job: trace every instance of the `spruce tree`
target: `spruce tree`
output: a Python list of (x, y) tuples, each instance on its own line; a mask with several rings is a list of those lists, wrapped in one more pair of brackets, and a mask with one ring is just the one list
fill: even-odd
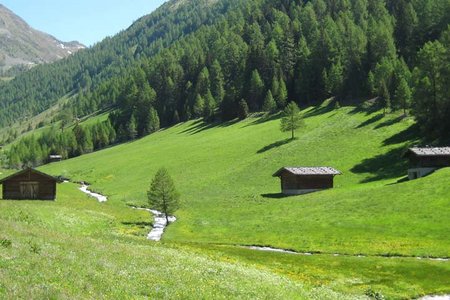
[(404, 78), (401, 78), (400, 82), (396, 90), (395, 95), (396, 101), (401, 104), (401, 106), (403, 110), (404, 115), (406, 116), (406, 110), (409, 106), (411, 102), (412, 98), (412, 93), (410, 88), (407, 82)]
[(193, 108), (193, 111), (194, 117), (198, 117), (197, 118), (202, 116), (204, 111), (204, 106), (205, 106), (203, 97), (199, 94), (197, 94)]
[(256, 110), (260, 107), (260, 103), (263, 99), (262, 100), (264, 89), (264, 83), (261, 78), (259, 73), (256, 69), (252, 72), (251, 76), (249, 90), (249, 99), (248, 97), (250, 109), (255, 110)]
[(180, 196), (176, 189), (173, 181), (166, 168), (162, 168), (157, 171), (150, 185), (150, 189), (147, 193), (149, 203), (151, 208), (159, 211), (164, 213), (166, 220), (166, 224), (169, 225), (169, 215), (173, 214), (179, 207), (179, 200)]
[(204, 103), (203, 118), (207, 121), (211, 120), (213, 117), (216, 104), (214, 99), (210, 91), (208, 90), (206, 95)]
[(136, 119), (133, 114), (127, 124), (127, 137), (129, 140), (133, 140), (136, 139), (138, 133), (137, 130), (137, 126)]
[(241, 121), (242, 120), (246, 119), (248, 117), (249, 109), (246, 101), (244, 100), (246, 99), (241, 99), (238, 104), (238, 113), (237, 111), (238, 117)]
[(295, 138), (294, 133), (296, 130), (300, 128), (303, 124), (303, 118), (300, 112), (299, 108), (295, 102), (290, 102), (286, 107), (283, 112), (283, 118), (281, 119), (281, 123), (280, 130), (283, 132), (291, 132), (291, 137), (292, 141)]
[(224, 76), (222, 72), (222, 68), (217, 60), (216, 59), (211, 67), (211, 76), (210, 74), (211, 82), (211, 92), (216, 102), (216, 103), (220, 104), (222, 101), (225, 95), (224, 80)]
[(391, 106), (391, 102), (390, 95), (388, 88), (385, 82), (386, 81), (382, 81), (381, 86), (381, 96), (383, 108), (383, 114), (386, 115), (386, 113), (390, 110)]
[(149, 133), (152, 133), (158, 131), (160, 128), (160, 120), (158, 114), (158, 112), (152, 107), (151, 106), (150, 110), (147, 128), (148, 128)]
[(276, 109), (276, 104), (274, 98), (273, 98), (271, 90), (268, 90), (268, 91), (265, 98), (263, 106), (263, 111), (271, 113), (275, 111)]
[(196, 93), (202, 96), (205, 96), (207, 92), (208, 89), (210, 89), (210, 77), (208, 69), (205, 67), (204, 67), (198, 76), (196, 87)]
[(172, 120), (172, 123), (175, 124), (181, 123), (180, 122), (181, 120), (180, 119), (178, 111), (179, 110), (175, 110), (174, 113)]
[(275, 99), (279, 108), (282, 109), (286, 106), (287, 103), (288, 93), (286, 85), (283, 79), (280, 76), (279, 83), (279, 88), (277, 97)]

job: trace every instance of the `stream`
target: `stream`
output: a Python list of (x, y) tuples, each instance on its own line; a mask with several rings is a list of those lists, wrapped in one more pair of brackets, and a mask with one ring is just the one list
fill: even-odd
[[(133, 209), (149, 211), (148, 212), (154, 216), (154, 221), (152, 230), (148, 233), (147, 238), (149, 240), (156, 241), (160, 241), (164, 232), (165, 228), (167, 225), (165, 216), (162, 212), (145, 208), (141, 208), (132, 206), (129, 206)], [(96, 198), (98, 202), (103, 203), (107, 201), (107, 197), (98, 193), (93, 192), (89, 190), (89, 186), (84, 183), (81, 183), (81, 187), (79, 189), (84, 193), (91, 197)], [(172, 216), (168, 216), (169, 223), (176, 222), (176, 217)]]
[[(435, 261), (446, 262), (450, 261), (450, 258), (427, 257), (405, 256), (394, 256), (372, 255), (363, 255), (359, 254), (359, 255), (355, 254), (353, 255), (349, 254), (329, 253), (321, 253), (303, 252), (299, 252), (291, 250), (285, 249), (276, 248), (265, 246), (255, 246), (257, 245), (250, 246), (240, 245), (240, 247), (246, 248), (251, 250), (271, 252), (275, 252), (291, 254), (310, 256), (313, 255), (331, 255), (335, 256), (358, 257), (362, 258), (367, 257), (371, 257), (388, 258), (392, 259), (399, 258), (415, 258), (419, 260), (428, 260)], [(429, 298), (434, 299), (440, 300), (444, 299), (446, 300), (450, 300), (450, 298)]]
[[(129, 206), (133, 209), (146, 211), (153, 215), (154, 217), (153, 229), (148, 233), (147, 238), (149, 240), (156, 241), (160, 241), (165, 228), (167, 225), (166, 221), (165, 214), (159, 211), (146, 208), (141, 208), (139, 207)], [(172, 216), (168, 216), (169, 223), (175, 222), (176, 221), (176, 217)]]

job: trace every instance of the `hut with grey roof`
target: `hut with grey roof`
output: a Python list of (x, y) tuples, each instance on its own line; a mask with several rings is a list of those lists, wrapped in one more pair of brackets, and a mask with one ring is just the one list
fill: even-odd
[(281, 189), (283, 194), (288, 195), (297, 195), (333, 188), (334, 184), (334, 176), (341, 175), (341, 172), (331, 167), (283, 167), (272, 176), (279, 177), (281, 181)]
[(426, 176), (431, 173), (437, 169), (444, 167), (450, 167), (450, 147), (415, 147), (407, 149), (409, 150), (403, 155), (409, 159), (408, 178), (411, 180)]

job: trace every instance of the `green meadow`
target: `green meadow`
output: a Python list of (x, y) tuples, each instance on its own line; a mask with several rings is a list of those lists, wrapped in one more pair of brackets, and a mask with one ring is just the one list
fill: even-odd
[[(370, 295), (372, 290), (390, 298), (409, 298), (427, 294), (450, 292), (450, 262), (415, 258), (418, 257), (450, 257), (450, 208), (449, 169), (442, 169), (427, 177), (410, 182), (405, 180), (407, 162), (402, 156), (408, 146), (418, 143), (414, 121), (396, 114), (382, 116), (382, 112), (360, 107), (333, 108), (325, 105), (304, 110), (305, 124), (293, 141), (279, 130), (279, 116), (255, 116), (240, 122), (206, 124), (200, 121), (190, 121), (158, 132), (142, 139), (69, 160), (44, 166), (39, 170), (69, 178), (73, 181), (88, 181), (92, 189), (108, 196), (109, 202), (103, 204), (87, 199), (70, 184), (60, 184), (56, 203), (1, 202), (0, 220), (8, 235), (3, 238), (13, 240), (17, 235), (16, 248), (1, 249), (2, 278), (23, 273), (43, 295), (70, 298), (81, 285), (87, 285), (85, 295), (98, 295), (105, 293), (110, 296), (187, 298), (196, 294), (203, 298), (336, 298)], [(148, 213), (129, 209), (128, 205), (147, 206), (146, 193), (155, 171), (163, 166), (169, 170), (182, 197), (181, 209), (176, 213), (178, 220), (167, 228), (161, 243), (148, 242), (144, 238), (151, 225)], [(271, 176), (282, 166), (333, 166), (344, 174), (336, 177), (334, 189), (301, 196), (281, 197), (279, 179)], [(59, 279), (51, 261), (38, 259), (44, 254), (58, 261), (62, 266), (69, 263), (79, 272), (76, 283), (61, 288), (40, 286), (47, 276), (54, 276), (54, 283), (65, 277), (63, 269)], [(244, 248), (250, 244), (315, 253), (310, 256), (255, 251)], [(28, 280), (17, 280), (17, 290), (11, 290), (12, 281), (0, 287), (0, 295), (16, 295)], [(43, 278), (37, 278), (26, 266), (50, 269)], [(19, 262), (6, 258), (20, 250), (29, 258)], [(33, 253), (29, 248), (34, 243), (41, 245), (40, 254)], [(154, 283), (151, 279), (158, 271), (164, 274)], [(199, 263), (202, 268), (192, 274), (191, 266)], [(26, 220), (8, 218), (21, 212)], [(135, 285), (140, 286), (127, 295), (127, 288)], [(147, 294), (141, 294), (143, 287), (153, 289)], [(85, 283), (91, 277), (96, 280), (91, 284)], [(103, 284), (98, 276), (108, 277)], [(41, 231), (33, 222), (46, 229)], [(190, 279), (181, 283), (183, 276)], [(136, 259), (145, 262), (133, 264)], [(170, 267), (164, 268), (166, 259)], [(120, 275), (120, 267), (126, 275)]]
[(150, 299), (158, 298), (213, 299), (341, 299), (342, 295), (325, 288), (314, 288), (300, 283), (285, 276), (257, 268), (244, 262), (229, 262), (220, 259), (220, 255), (211, 256), (197, 253), (193, 255), (192, 251), (184, 247), (170, 247), (146, 241), (143, 237), (150, 228), (148, 213), (101, 204), (81, 193), (74, 184), (66, 184), (58, 185), (59, 195), (56, 202), (16, 201), (0, 201), (0, 298), (5, 299)]

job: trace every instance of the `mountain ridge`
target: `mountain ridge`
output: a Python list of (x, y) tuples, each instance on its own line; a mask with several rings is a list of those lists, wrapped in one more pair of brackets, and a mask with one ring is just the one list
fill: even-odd
[(10, 72), (29, 69), (29, 68), (39, 64), (52, 62), (66, 57), (86, 47), (77, 41), (63, 42), (51, 35), (35, 29), (28, 25), (25, 20), (18, 16), (4, 5), (0, 4), (0, 71), (5, 72)]

